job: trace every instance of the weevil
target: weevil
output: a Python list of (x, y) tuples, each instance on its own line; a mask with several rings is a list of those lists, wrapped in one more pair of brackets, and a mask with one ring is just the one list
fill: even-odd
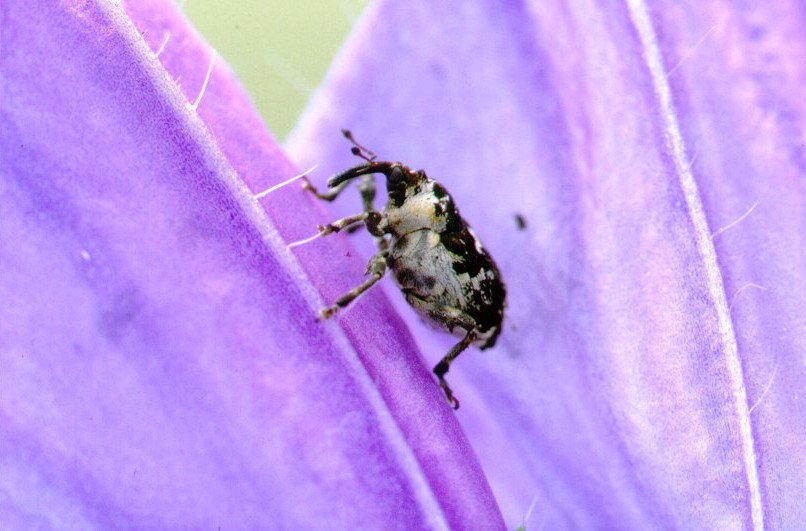
[[(375, 154), (358, 143), (348, 129), (343, 134), (352, 144), (351, 152), (365, 161), (330, 178), (327, 192), (321, 193), (305, 177), (303, 186), (321, 200), (334, 201), (353, 179), (360, 178), (359, 186), (364, 212), (318, 227), (319, 235), (323, 236), (362, 225), (376, 238), (378, 250), (369, 262), (366, 271), (368, 279), (319, 312), (322, 318), (329, 318), (356, 299), (379, 281), (389, 269), (408, 303), (430, 324), (446, 329), (461, 338), (433, 369), (448, 402), (455, 410), (460, 406), (445, 378), (454, 359), (472, 344), (483, 350), (494, 346), (501, 330), (505, 304), (506, 291), (498, 268), (473, 231), (461, 216), (451, 196), (443, 186), (430, 178), (421, 170), (414, 171), (400, 162), (377, 161)], [(378, 174), (385, 176), (388, 198), (383, 210), (377, 211), (374, 206), (376, 188), (374, 176)]]

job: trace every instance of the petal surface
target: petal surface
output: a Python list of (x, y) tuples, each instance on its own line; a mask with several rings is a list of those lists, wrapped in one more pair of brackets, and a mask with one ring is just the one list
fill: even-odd
[[(380, 292), (372, 296), (338, 323), (316, 321), (316, 310), (361, 277), (360, 260), (343, 256), (352, 248), (340, 239), (290, 253), (285, 243), (311, 234), (325, 210), (296, 186), (284, 188), (257, 202), (252, 195), (297, 173), (267, 132), (229, 70), (186, 24), (171, 3), (4, 2), (0, 27), (0, 247), (0, 367), (0, 519), (11, 527), (110, 528), (134, 525), (149, 528), (195, 527), (408, 528), (467, 527), (469, 521), (500, 528), (500, 514), (468, 442), (421, 363), (409, 335)], [(366, 321), (380, 323), (371, 330), (357, 325)], [(403, 384), (421, 393), (397, 393)]]
[[(494, 351), (460, 356), (449, 377), (464, 407), (457, 412), (490, 480), (508, 524), (552, 528), (695, 528), (790, 527), (802, 521), (806, 425), (797, 400), (806, 383), (804, 314), (806, 203), (803, 94), (806, 90), (806, 17), (800, 3), (781, 0), (758, 7), (750, 3), (532, 2), (439, 4), (381, 1), (367, 15), (290, 140), (288, 149), (301, 165), (317, 162), (326, 174), (356, 163), (337, 131), (346, 127), (381, 157), (423, 168), (450, 190), (466, 218), (498, 262), (509, 292), (505, 329)], [(422, 325), (390, 290), (430, 363), (435, 363), (455, 341)], [(334, 211), (345, 214), (350, 207), (334, 205)]]

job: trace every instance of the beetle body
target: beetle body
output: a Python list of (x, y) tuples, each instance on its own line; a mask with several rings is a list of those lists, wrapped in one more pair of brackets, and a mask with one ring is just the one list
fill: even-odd
[(430, 322), (464, 336), (469, 328), (475, 330), (476, 339), (472, 342), (483, 349), (493, 346), (500, 332), (504, 305), (505, 293), (498, 269), (473, 232), (461, 217), (451, 197), (442, 185), (428, 178), (421, 172), (413, 172), (419, 181), (415, 184), (407, 184), (407, 192), (402, 201), (396, 201), (398, 194), (390, 193), (390, 200), (381, 214), (387, 223), (383, 231), (389, 235), (389, 252), (387, 264), (394, 274), (395, 280), (411, 306)]
[[(371, 259), (367, 269), (370, 279), (336, 301), (334, 305), (321, 311), (326, 319), (357, 298), (382, 277), (388, 266), (407, 301), (428, 323), (446, 329), (462, 338), (433, 369), (449, 402), (456, 409), (459, 404), (444, 378), (452, 361), (472, 343), (482, 349), (492, 347), (500, 334), (506, 293), (498, 268), (475, 234), (461, 216), (451, 196), (442, 185), (427, 177), (423, 171), (414, 171), (399, 162), (376, 161), (373, 154), (355, 142), (349, 132), (345, 131), (345, 136), (354, 143), (353, 153), (365, 159), (366, 163), (346, 170), (328, 181), (329, 192), (321, 194), (306, 180), (306, 188), (322, 199), (333, 200), (351, 180), (361, 177), (359, 186), (365, 210), (362, 214), (351, 216), (319, 228), (322, 236), (362, 222), (378, 242), (379, 252)], [(375, 192), (374, 174), (383, 174), (386, 178), (388, 202), (380, 212), (373, 208)]]

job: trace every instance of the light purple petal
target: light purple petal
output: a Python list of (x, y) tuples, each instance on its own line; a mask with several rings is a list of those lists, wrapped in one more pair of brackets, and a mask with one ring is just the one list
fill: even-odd
[[(457, 414), (478, 454), (509, 526), (520, 525), (533, 504), (529, 526), (550, 528), (685, 528), (796, 527), (804, 522), (806, 423), (798, 397), (806, 386), (803, 354), (806, 350), (805, 168), (806, 16), (800, 3), (782, 0), (760, 5), (719, 1), (690, 3), (596, 2), (471, 3), (379, 2), (365, 19), (289, 144), (299, 164), (319, 163), (325, 175), (354, 163), (337, 130), (345, 126), (379, 155), (422, 168), (446, 185), (501, 267), (510, 292), (505, 331), (493, 352), (464, 354), (449, 375), (463, 406)], [(428, 330), (408, 311), (409, 326), (432, 364), (450, 347), (452, 338)], [(527, 227), (518, 231), (515, 215), (525, 218)]]
[[(31, 3), (4, 2), (0, 28), (0, 402), (0, 521), (17, 528), (216, 527), (383, 528), (500, 526), (500, 514), (461, 429), (417, 356), (409, 336), (380, 293), (369, 297), (337, 324), (316, 322), (315, 310), (361, 277), (359, 258), (344, 259), (349, 245), (339, 238), (290, 253), (284, 243), (311, 233), (325, 211), (295, 185), (276, 192), (257, 204), (251, 194), (297, 173), (262, 126), (247, 98), (219, 58), (203, 91), (212, 53), (167, 2), (136, 2), (122, 7), (104, 2)], [(203, 92), (197, 112), (188, 106)]]

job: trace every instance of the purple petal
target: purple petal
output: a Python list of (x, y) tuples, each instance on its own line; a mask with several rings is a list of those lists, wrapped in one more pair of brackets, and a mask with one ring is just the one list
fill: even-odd
[[(678, 528), (797, 527), (806, 517), (801, 501), (806, 481), (806, 423), (797, 399), (806, 382), (802, 353), (806, 351), (803, 290), (806, 279), (804, 203), (806, 56), (806, 17), (800, 3), (781, 0), (759, 6), (720, 2), (645, 5), (637, 0), (604, 8), (597, 2), (482, 3), (379, 2), (366, 18), (289, 144), (300, 164), (319, 162), (325, 174), (354, 163), (336, 131), (345, 126), (379, 155), (422, 168), (446, 185), (502, 269), (510, 294), (504, 333), (496, 349), (481, 356), (466, 353), (453, 366), (451, 380), (464, 405), (458, 414), (490, 480), (508, 525), (519, 525), (534, 505), (530, 523), (545, 528)], [(449, 348), (452, 339), (425, 329), (409, 311), (408, 323), (432, 363)], [(528, 224), (518, 230), (517, 214)]]
[[(293, 185), (256, 202), (251, 194), (297, 173), (267, 133), (232, 75), (219, 59), (203, 91), (212, 53), (168, 3), (136, 2), (124, 7), (106, 3), (67, 2), (60, 6), (14, 1), (3, 4), (0, 67), (0, 272), (0, 367), (0, 492), (0, 520), (14, 527), (342, 527), (466, 527), (473, 521), (490, 528), (500, 524), (500, 515), (468, 443), (414, 350), (412, 342), (380, 293), (369, 297), (338, 324), (316, 322), (315, 310), (360, 277), (359, 259), (345, 260), (346, 244), (338, 238), (290, 254), (284, 242), (310, 234), (323, 212), (320, 205)], [(202, 93), (197, 112), (188, 105)], [(377, 323), (371, 331), (359, 326), (363, 322)]]

